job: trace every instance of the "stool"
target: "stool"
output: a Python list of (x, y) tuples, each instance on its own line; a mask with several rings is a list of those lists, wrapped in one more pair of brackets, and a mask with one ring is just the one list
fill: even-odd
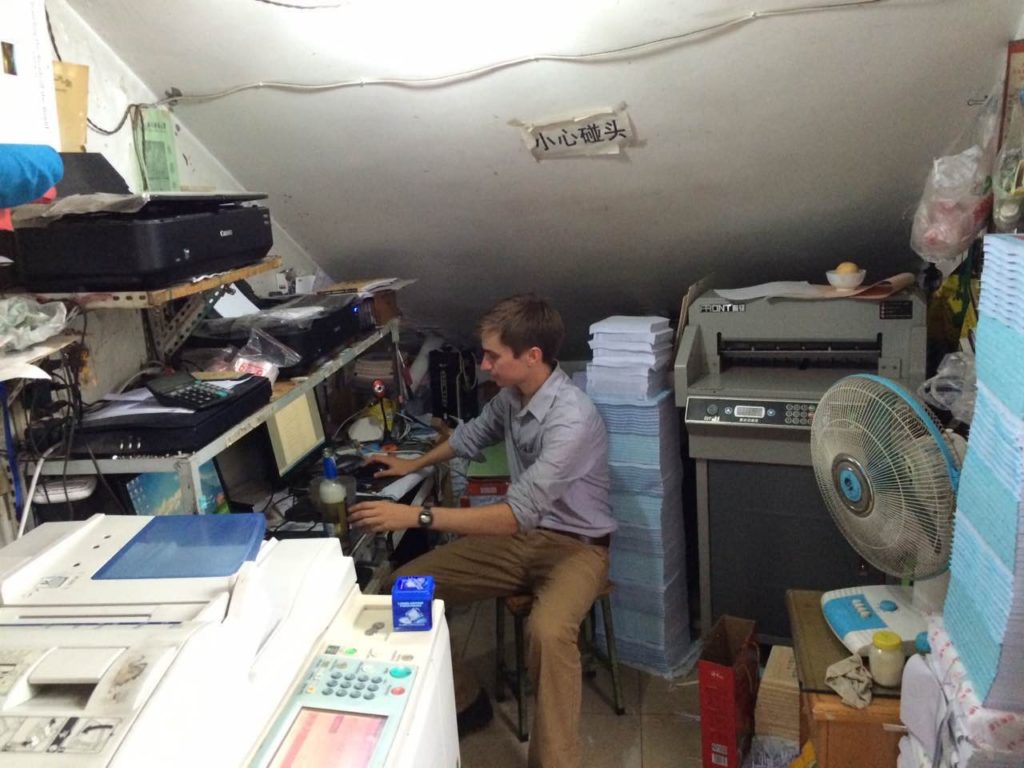
[[(505, 686), (511, 689), (517, 700), (517, 735), (520, 742), (529, 740), (527, 725), (527, 682), (525, 656), (525, 622), (531, 613), (534, 597), (530, 594), (519, 594), (496, 599), (496, 682), (495, 699), (500, 702), (505, 700)], [(591, 679), (596, 673), (593, 659), (597, 658), (611, 671), (613, 687), (614, 708), (617, 715), (625, 714), (610, 601), (612, 587), (610, 584), (599, 596), (588, 612), (581, 627), (579, 644), (584, 675)], [(505, 610), (512, 614), (514, 622), (515, 668), (510, 669), (505, 662), (504, 644)], [(607, 647), (607, 657), (603, 657), (595, 650), (595, 607), (600, 604)]]

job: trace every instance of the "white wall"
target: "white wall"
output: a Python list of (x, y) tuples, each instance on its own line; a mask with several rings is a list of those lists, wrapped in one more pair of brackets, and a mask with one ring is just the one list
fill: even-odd
[[(675, 312), (686, 285), (712, 269), (732, 285), (779, 278), (815, 278), (840, 259), (862, 262), (874, 278), (919, 264), (907, 247), (910, 217), (932, 158), (946, 149), (974, 118), (969, 102), (987, 93), (1002, 72), (1006, 43), (1022, 23), (1022, 0), (891, 0), (857, 8), (766, 18), (664, 50), (606, 64), (534, 63), (446, 88), (419, 91), (376, 86), (305, 95), (265, 89), (176, 108), (176, 115), (245, 187), (269, 192), (273, 214), (314, 258), (337, 279), (386, 273), (421, 279), (401, 298), (412, 319), (454, 330), (470, 328), (479, 311), (501, 295), (530, 288), (550, 294), (563, 309), (577, 353), (589, 322), (611, 312)], [(538, 52), (579, 52), (663, 37), (756, 9), (797, 6), (796, 0), (682, 0), (480, 3), (463, 0), (342, 0), (327, 10), (298, 11), (247, 0), (106, 0), (67, 0), (153, 91), (207, 92), (258, 80), (282, 79), (308, 83), (376, 76), (428, 76)], [(508, 121), (531, 118), (627, 101), (643, 144), (620, 158), (536, 163)], [(136, 83), (117, 70), (95, 76), (138, 99)], [(125, 98), (109, 99), (93, 116), (107, 125), (119, 114)], [(60, 22), (58, 41), (76, 31)]]

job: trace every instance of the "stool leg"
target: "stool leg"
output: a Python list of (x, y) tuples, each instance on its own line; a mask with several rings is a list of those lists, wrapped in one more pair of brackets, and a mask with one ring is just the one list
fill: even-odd
[(594, 656), (595, 641), (594, 609), (593, 605), (585, 616), (579, 635), (579, 645), (581, 657), (581, 666), (584, 677), (589, 679), (596, 677), (596, 668)]
[(500, 598), (495, 600), (496, 610), (496, 656), (495, 699), (499, 702), (505, 701), (505, 682), (506, 674), (504, 644), (505, 630), (505, 612), (503, 602)]
[(621, 715), (625, 713), (625, 709), (623, 701), (621, 681), (610, 602), (609, 597), (605, 596), (601, 598), (601, 610), (605, 632), (609, 664), (611, 669), (612, 676), (615, 707), (616, 714)]
[(518, 737), (520, 742), (526, 742), (529, 738), (527, 723), (528, 712), (527, 707), (525, 647), (524, 626), (524, 619), (518, 615), (514, 615), (514, 628), (516, 652), (516, 692), (518, 713)]

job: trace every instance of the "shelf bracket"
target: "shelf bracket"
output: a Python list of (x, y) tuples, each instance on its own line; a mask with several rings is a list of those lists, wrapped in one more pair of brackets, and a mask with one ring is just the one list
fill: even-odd
[(147, 343), (154, 358), (164, 362), (179, 349), (186, 339), (206, 316), (215, 304), (225, 293), (227, 287), (221, 286), (209, 291), (188, 297), (178, 309), (168, 316), (168, 305), (148, 309), (145, 314), (147, 330)]

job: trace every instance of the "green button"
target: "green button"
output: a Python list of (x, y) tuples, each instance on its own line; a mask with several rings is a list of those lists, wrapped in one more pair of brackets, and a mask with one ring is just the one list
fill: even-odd
[(390, 674), (392, 677), (400, 679), (408, 677), (411, 673), (411, 669), (407, 667), (395, 667), (390, 670)]
[(351, 656), (356, 654), (357, 650), (357, 649), (353, 647), (350, 647), (345, 649), (343, 653), (346, 655)]

